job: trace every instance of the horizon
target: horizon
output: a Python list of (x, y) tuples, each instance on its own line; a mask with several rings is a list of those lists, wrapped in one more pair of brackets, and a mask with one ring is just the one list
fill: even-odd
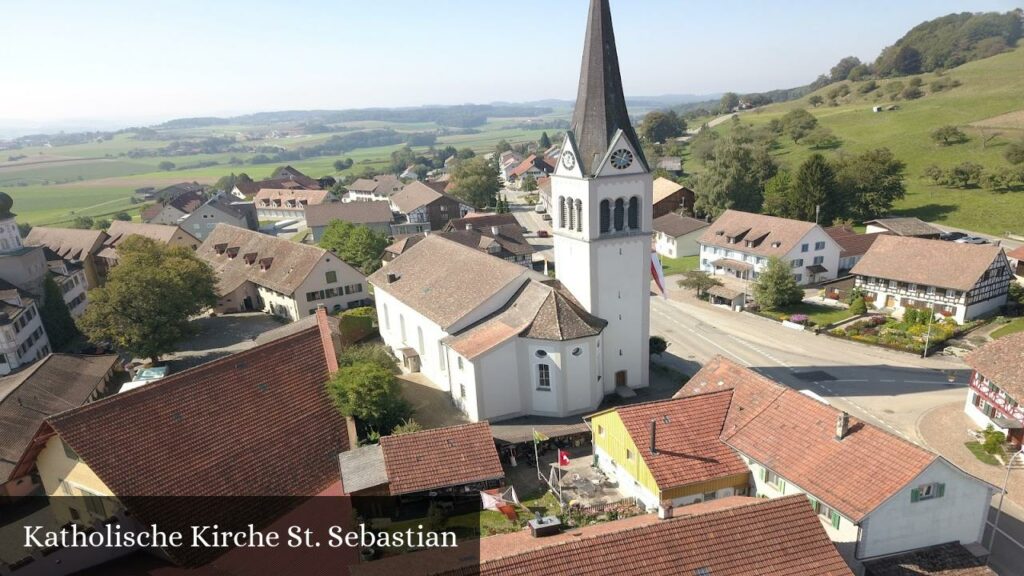
[[(588, 1), (575, 0), (554, 5), (528, 0), (510, 14), (496, 14), (491, 6), (469, 1), (441, 16), (427, 6), (403, 0), (383, 5), (337, 5), (324, 0), (296, 0), (283, 16), (272, 1), (227, 2), (211, 8), (194, 1), (159, 0), (142, 8), (125, 0), (107, 0), (98, 6), (59, 0), (52, 3), (16, 2), (0, 26), (0, 52), (11, 67), (5, 74), (10, 86), (36, 88), (0, 92), (0, 129), (14, 131), (77, 125), (108, 129), (155, 124), (176, 118), (238, 115), (289, 110), (335, 110), (574, 100)], [(725, 92), (754, 93), (806, 85), (847, 55), (869, 61), (919, 23), (954, 12), (1007, 11), (1020, 7), (1012, 0), (916, 1), (890, 5), (877, 0), (818, 12), (808, 0), (802, 0), (765, 14), (727, 3), (650, 0), (641, 4), (612, 1), (625, 90), (631, 98), (715, 96)], [(469, 45), (477, 48), (457, 53), (449, 48)], [(526, 39), (530, 44), (509, 42), (510, 37)], [(60, 19), (51, 18), (55, 9), (64, 11)], [(455, 56), (459, 65), (442, 65)], [(676, 16), (653, 19), (660, 12)], [(337, 56), (358, 53), (358, 59)]]

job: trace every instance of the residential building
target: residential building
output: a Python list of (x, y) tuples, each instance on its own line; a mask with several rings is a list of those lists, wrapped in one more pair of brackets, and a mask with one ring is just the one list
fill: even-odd
[(469, 503), (475, 510), (480, 501), (480, 491), (501, 486), (505, 476), (488, 423), (482, 422), (434, 429), (392, 436), (383, 436), (378, 444), (356, 447), (339, 455), (341, 484), (344, 494), (356, 496), (377, 496), (382, 498), (355, 499), (355, 505), (366, 518), (390, 517), (398, 508), (398, 498), (441, 497), (451, 498), (453, 506), (462, 508)]
[(1024, 282), (1024, 246), (1022, 246), (1008, 252), (1007, 251), (1007, 256), (1014, 265), (1014, 273), (1018, 278), (1018, 280)]
[[(340, 414), (323, 385), (339, 367), (325, 327), (326, 313), (322, 312), (317, 327), (177, 373), (127, 393), (115, 395), (47, 418), (14, 473), (24, 475), (35, 469), (50, 500), (57, 526), (72, 522), (87, 526), (118, 513), (130, 498), (131, 517), (145, 527), (153, 523), (165, 528), (195, 524), (197, 515), (245, 526), (245, 519), (268, 511), (253, 509), (251, 497), (304, 498), (333, 491), (339, 485), (337, 455), (355, 445), (354, 426)], [(162, 549), (162, 553), (181, 566), (194, 567), (225, 552), (186, 546)], [(184, 507), (172, 497), (218, 497), (216, 510)], [(271, 512), (278, 503), (265, 499)]]
[(330, 200), (330, 193), (325, 190), (287, 189), (262, 189), (254, 196), (254, 202), (259, 220), (279, 221), (284, 220), (304, 220), (306, 206), (321, 204)]
[[(441, 234), (445, 237), (471, 247), (475, 247), (496, 257), (526, 266), (532, 266), (532, 256), (535, 251), (533, 247), (526, 239), (521, 225), (513, 214), (470, 214), (466, 218), (454, 219), (447, 224)], [(395, 257), (402, 252), (396, 252)]]
[(917, 218), (909, 217), (902, 217), (898, 218), (892, 218), (878, 219), (865, 222), (866, 228), (866, 233), (885, 233), (898, 236), (919, 238), (926, 239), (938, 239), (942, 233), (942, 230), (928, 224)]
[(967, 356), (966, 361), (973, 371), (968, 390), (964, 412), (982, 429), (989, 427), (1004, 433), (1009, 442), (1019, 447), (1024, 441), (1024, 332), (1017, 332), (984, 345)]
[(654, 219), (652, 224), (655, 235), (655, 251), (662, 256), (673, 259), (698, 255), (700, 251), (699, 241), (704, 231), (710, 225), (705, 221), (671, 212)]
[(394, 211), (402, 215), (402, 219), (394, 224), (392, 229), (395, 236), (441, 230), (450, 220), (464, 217), (473, 211), (472, 207), (445, 193), (438, 191), (427, 184), (417, 181), (407, 185), (400, 191), (392, 195), (390, 199)]
[(394, 219), (390, 203), (386, 201), (356, 201), (352, 202), (328, 202), (306, 207), (306, 219), (307, 225), (312, 231), (314, 243), (319, 243), (328, 225), (335, 221), (348, 222), (352, 224), (365, 226), (374, 231), (390, 237), (392, 233), (391, 226)]
[(908, 308), (925, 308), (961, 323), (965, 323), (981, 316), (994, 313), (1006, 304), (1009, 287), (1013, 277), (1006, 255), (999, 247), (992, 245), (975, 245), (933, 241), (910, 237), (883, 235), (876, 239), (867, 253), (850, 272), (856, 277), (856, 287), (862, 291), (871, 309), (888, 311), (900, 316)]
[(197, 189), (176, 194), (143, 210), (141, 216), (142, 222), (153, 224), (176, 225), (184, 218), (192, 213), (206, 202), (207, 198), (205, 191), (201, 189)]
[(508, 171), (507, 176), (508, 185), (512, 188), (521, 190), (523, 181), (528, 177), (532, 177), (535, 181), (540, 178), (547, 176), (554, 172), (557, 161), (531, 154), (526, 158), (517, 166)]
[(833, 226), (825, 229), (826, 233), (838, 243), (841, 249), (839, 264), (839, 277), (846, 276), (863, 257), (877, 238), (884, 233), (879, 232), (867, 234), (859, 234), (851, 226)]
[(677, 176), (682, 174), (683, 170), (683, 161), (682, 157), (676, 156), (670, 156), (668, 157), (659, 157), (657, 164), (657, 169), (670, 173)]
[(343, 198), (343, 202), (376, 201), (390, 201), (391, 196), (402, 190), (404, 184), (399, 177), (392, 175), (381, 175), (371, 179), (361, 178), (356, 180), (346, 187), (347, 192)]
[(201, 242), (219, 224), (225, 224), (251, 230), (259, 230), (258, 218), (254, 203), (250, 202), (237, 201), (233, 196), (219, 193), (189, 214), (183, 217), (177, 224)]
[(35, 299), (25, 292), (7, 281), (0, 279), (0, 375), (8, 374), (42, 358), (51, 352), (49, 342), (39, 314)]
[(275, 171), (275, 175), (268, 179), (259, 181), (238, 182), (229, 193), (240, 200), (251, 200), (261, 189), (297, 189), (314, 190), (323, 189), (322, 183), (304, 174), (290, 166), (286, 166)]
[(748, 281), (756, 280), (767, 264), (769, 257), (778, 257), (790, 266), (797, 285), (813, 284), (836, 278), (841, 250), (839, 244), (817, 224), (795, 220), (731, 210), (727, 210), (705, 230), (700, 240), (700, 269), (713, 275), (724, 274)]
[(64, 301), (73, 317), (77, 318), (83, 314), (86, 308), (87, 292), (87, 281), (84, 269), (81, 263), (67, 261), (48, 248), (42, 248), (49, 272), (61, 293)]
[(981, 541), (994, 487), (954, 466), (942, 457), (867, 422), (861, 421), (801, 392), (782, 385), (723, 357), (716, 357), (687, 382), (676, 399), (732, 390), (732, 398), (719, 440), (734, 450), (748, 466), (752, 475), (751, 494), (774, 499), (785, 495), (804, 494), (820, 517), (830, 538), (850, 564), (954, 541), (968, 546)]
[(627, 496), (634, 497), (649, 510), (660, 510), (663, 515), (672, 508), (733, 496), (747, 496), (750, 484), (750, 472), (745, 463), (730, 447), (718, 440), (733, 396), (727, 392), (639, 404), (610, 409), (590, 416), (595, 464), (609, 476), (615, 478), (620, 488)]
[(538, 180), (538, 203), (545, 212), (550, 212), (552, 205), (551, 194), (552, 190), (551, 181), (551, 177), (543, 177)]
[(695, 193), (690, 189), (664, 177), (659, 177), (653, 183), (653, 215), (655, 219), (670, 213), (680, 211), (690, 215), (694, 214)]
[(293, 321), (315, 314), (317, 307), (321, 305), (334, 312), (372, 304), (364, 275), (332, 253), (320, 248), (220, 223), (207, 237), (196, 254), (211, 265), (218, 276), (218, 302), (214, 311), (225, 313), (259, 310)]
[(523, 159), (521, 155), (509, 149), (508, 151), (502, 152), (499, 158), (499, 171), (502, 181), (508, 185), (511, 173), (522, 163)]
[(795, 496), (771, 500), (735, 497), (689, 507), (686, 515), (662, 520), (650, 514), (584, 526), (544, 537), (533, 536), (528, 530), (486, 537), (467, 547), (465, 554), (431, 550), (387, 558), (352, 567), (353, 576), (425, 575), (454, 576), (470, 573), (485, 576), (532, 576), (538, 574), (571, 574), (575, 576), (681, 576), (762, 575), (783, 576), (853, 576), (852, 572), (826, 536), (805, 498)]
[(51, 354), (15, 374), (0, 377), (0, 489), (0, 499), (23, 496), (33, 492), (39, 487), (34, 477), (24, 471), (14, 474), (17, 465), (27, 450), (45, 418), (85, 404), (110, 392), (109, 388), (118, 359), (115, 354), (86, 356), (66, 354)]
[[(471, 421), (496, 420), (524, 415), (563, 416), (594, 411), (606, 394), (649, 386), (651, 210), (652, 177), (624, 102), (610, 14), (605, 4), (595, 4), (588, 23), (579, 93), (570, 132), (561, 144), (560, 160), (552, 178), (556, 281), (433, 234), (417, 243), (368, 279), (374, 287), (382, 338), (398, 354), (407, 370), (418, 370), (445, 388)], [(392, 199), (396, 203), (419, 184), (412, 183)]]
[(108, 270), (117, 264), (117, 248), (125, 239), (131, 236), (143, 236), (171, 247), (185, 247), (196, 250), (202, 242), (179, 226), (138, 223), (115, 220), (111, 224), (107, 231), (107, 238), (102, 249), (98, 254), (99, 269), (102, 275), (106, 274)]
[(101, 281), (100, 270), (100, 265), (98, 257), (109, 237), (104, 231), (43, 227), (37, 227), (32, 228), (24, 240), (24, 244), (28, 246), (41, 246), (51, 250), (63, 259), (73, 264), (77, 263), (81, 264), (85, 275), (86, 289), (91, 289), (99, 286)]

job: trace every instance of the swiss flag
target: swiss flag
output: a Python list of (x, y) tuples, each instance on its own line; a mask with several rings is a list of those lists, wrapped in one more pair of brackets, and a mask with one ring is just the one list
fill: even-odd
[(568, 467), (570, 463), (569, 455), (567, 451), (559, 450), (558, 453), (558, 465), (561, 467)]

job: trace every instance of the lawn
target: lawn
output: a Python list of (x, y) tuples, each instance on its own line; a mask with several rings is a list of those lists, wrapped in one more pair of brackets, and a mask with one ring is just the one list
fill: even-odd
[(846, 309), (842, 309), (816, 304), (801, 303), (776, 310), (764, 310), (762, 313), (779, 320), (787, 319), (793, 315), (800, 314), (807, 315), (810, 321), (819, 326), (829, 325), (851, 317), (853, 315)]
[(968, 450), (980, 461), (986, 464), (999, 466), (1001, 463), (994, 456), (986, 452), (982, 444), (978, 442), (968, 442), (964, 444)]
[(660, 256), (661, 261), (664, 271), (666, 277), (673, 275), (680, 274), (687, 271), (696, 270), (699, 268), (699, 256), (695, 255), (676, 259), (668, 258), (664, 256)]
[(1015, 333), (1024, 332), (1024, 318), (1019, 318), (992, 332), (991, 336), (993, 339), (997, 339), (1008, 336)]

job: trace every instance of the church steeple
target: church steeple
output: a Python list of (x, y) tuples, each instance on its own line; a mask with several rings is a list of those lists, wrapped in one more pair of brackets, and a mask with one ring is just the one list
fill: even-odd
[(580, 156), (579, 160), (583, 174), (588, 177), (594, 175), (602, 158), (607, 154), (619, 129), (636, 152), (640, 163), (645, 169), (649, 169), (637, 136), (631, 124), (624, 97), (612, 22), (608, 0), (591, 0), (578, 94), (571, 129)]

